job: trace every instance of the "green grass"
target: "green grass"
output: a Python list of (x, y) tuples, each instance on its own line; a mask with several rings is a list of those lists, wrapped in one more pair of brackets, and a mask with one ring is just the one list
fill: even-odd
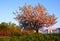
[(17, 36), (19, 37), (15, 36), (17, 37), (4, 38), (0, 38), (0, 41), (60, 41), (60, 33), (58, 34), (40, 34), (34, 33), (36, 34), (27, 35)]

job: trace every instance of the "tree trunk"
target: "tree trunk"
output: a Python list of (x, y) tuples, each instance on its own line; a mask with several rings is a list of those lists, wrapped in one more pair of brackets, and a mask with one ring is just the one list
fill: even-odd
[(38, 33), (38, 29), (37, 28), (36, 33)]

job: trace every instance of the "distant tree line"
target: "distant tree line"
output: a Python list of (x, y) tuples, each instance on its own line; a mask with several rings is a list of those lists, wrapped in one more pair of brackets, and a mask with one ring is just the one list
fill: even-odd
[(0, 36), (12, 36), (16, 35), (14, 36), (18, 35), (16, 36), (20, 35), (21, 29), (20, 30), (19, 26), (15, 25), (17, 24), (11, 23), (2, 22), (1, 24), (0, 22)]

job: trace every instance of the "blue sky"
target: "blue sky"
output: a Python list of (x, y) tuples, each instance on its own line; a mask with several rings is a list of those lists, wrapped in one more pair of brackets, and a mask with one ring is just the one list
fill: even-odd
[(26, 4), (29, 4), (35, 6), (39, 3), (38, 2), (45, 7), (47, 11), (51, 14), (55, 13), (53, 14), (57, 15), (55, 16), (58, 17), (57, 22), (53, 27), (53, 28), (60, 27), (60, 0), (0, 0), (0, 23), (3, 22), (10, 22), (18, 24), (18, 22), (13, 19), (15, 16), (13, 14), (14, 11), (18, 11), (19, 7), (18, 9), (19, 6), (24, 6), (26, 2)]

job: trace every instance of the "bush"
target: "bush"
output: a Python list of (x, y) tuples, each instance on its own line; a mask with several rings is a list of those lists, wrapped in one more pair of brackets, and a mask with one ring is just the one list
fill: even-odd
[(60, 41), (60, 39), (56, 36), (49, 35), (39, 34), (30, 34), (32, 35), (29, 35), (25, 36), (27, 35), (21, 36), (19, 37), (20, 41), (57, 41), (55, 40)]
[(57, 36), (53, 36), (53, 34), (42, 34), (36, 33), (34, 34), (26, 35), (13, 37), (9, 38), (0, 38), (0, 41), (60, 41), (60, 38)]

